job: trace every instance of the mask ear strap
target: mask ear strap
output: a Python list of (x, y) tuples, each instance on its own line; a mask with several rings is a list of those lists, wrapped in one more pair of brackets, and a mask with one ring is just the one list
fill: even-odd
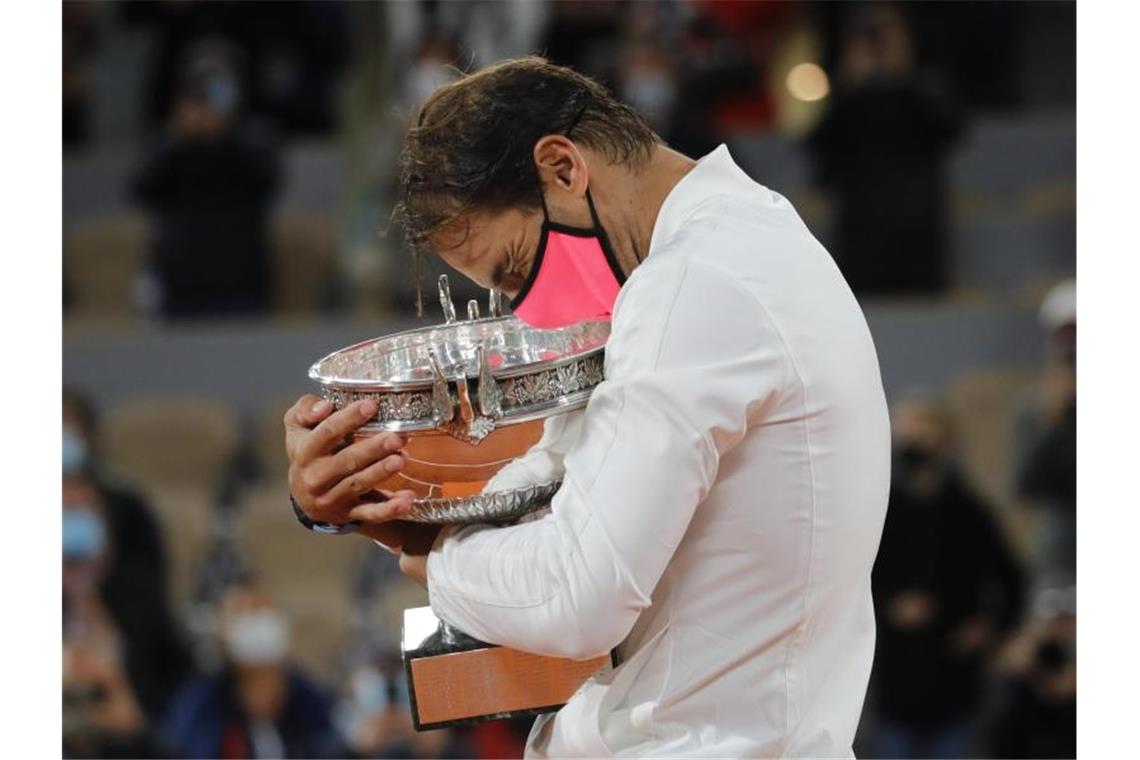
[(596, 211), (589, 188), (588, 187), (585, 194), (595, 231), (601, 233), (603, 232), (599, 217)]
[(545, 201), (545, 196), (540, 186), (540, 201), (543, 212), (544, 220), (544, 224), (549, 222), (549, 216), (547, 207)]

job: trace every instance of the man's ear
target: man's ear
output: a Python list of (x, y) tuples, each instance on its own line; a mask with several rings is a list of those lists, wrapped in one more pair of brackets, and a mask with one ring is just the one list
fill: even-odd
[(583, 196), (588, 186), (588, 168), (582, 153), (571, 140), (562, 135), (548, 135), (541, 138), (536, 142), (533, 154), (540, 181), (545, 189), (555, 188), (579, 197)]

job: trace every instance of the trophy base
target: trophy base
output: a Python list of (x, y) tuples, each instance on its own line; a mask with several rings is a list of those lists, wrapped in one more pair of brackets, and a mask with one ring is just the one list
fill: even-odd
[(532, 654), (481, 642), (439, 621), (428, 606), (405, 610), (402, 650), (414, 726), (419, 731), (493, 720), (536, 715), (555, 711), (562, 707), (582, 684), (601, 668), (611, 666), (608, 654), (581, 661)]

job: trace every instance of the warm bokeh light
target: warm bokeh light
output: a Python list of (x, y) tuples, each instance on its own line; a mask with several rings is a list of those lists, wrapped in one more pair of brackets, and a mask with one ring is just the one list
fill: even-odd
[(793, 67), (789, 72), (786, 79), (786, 85), (789, 92), (796, 99), (809, 102), (821, 100), (829, 94), (830, 87), (827, 75), (821, 67), (815, 63), (805, 62)]

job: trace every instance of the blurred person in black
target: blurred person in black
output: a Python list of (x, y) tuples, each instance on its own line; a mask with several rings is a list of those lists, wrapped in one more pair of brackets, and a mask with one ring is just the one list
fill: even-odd
[(1044, 299), (1039, 316), (1047, 336), (1046, 366), (1036, 392), (1020, 406), (1016, 422), (1016, 484), (1019, 495), (1042, 510), (1044, 533), (1036, 568), (1037, 584), (1044, 587), (1076, 583), (1076, 437), (1077, 415), (1076, 379), (1076, 284), (1070, 279), (1055, 286)]
[(747, 49), (712, 15), (706, 11), (696, 13), (685, 25), (679, 36), (677, 56), (682, 63), (676, 67), (677, 106), (670, 124), (670, 130), (665, 135), (669, 144), (686, 155), (705, 155), (726, 139), (715, 117), (717, 108), (737, 97), (755, 95), (761, 76)]
[(1042, 589), (1035, 600), (1033, 617), (1007, 645), (997, 663), (998, 680), (988, 724), (988, 752), (995, 757), (1020, 758), (1076, 758), (1077, 677), (1076, 664), (1076, 586)]
[(324, 135), (335, 129), (338, 119), (336, 83), (350, 55), (349, 4), (330, 0), (207, 2), (200, 0), (179, 0), (172, 2), (127, 2), (117, 4), (120, 15), (128, 24), (147, 26), (152, 43), (146, 69), (145, 115), (152, 126), (160, 128), (169, 122), (179, 105), (185, 58), (206, 39), (222, 39), (243, 51), (247, 64), (240, 73), (242, 90), (251, 109), (272, 119), (276, 127), (291, 135)]
[(135, 642), (120, 628), (114, 611), (108, 608), (101, 591), (113, 548), (105, 517), (94, 488), (81, 478), (64, 478), (62, 492), (62, 676), (62, 729), (64, 757), (130, 757), (154, 755), (156, 747), (147, 727), (147, 720), (138, 698), (139, 686), (145, 687), (151, 674), (138, 667)]
[(247, 758), (328, 757), (340, 755), (340, 745), (332, 723), (332, 703), (320, 687), (289, 660), (289, 624), (265, 593), (251, 584), (236, 584), (221, 598), (220, 631), (226, 662), (219, 674), (189, 680), (174, 696), (164, 724), (163, 736), (166, 746), (178, 757)]
[(90, 88), (90, 61), (98, 43), (94, 15), (96, 8), (92, 3), (63, 3), (62, 10), (62, 141), (65, 150), (81, 147), (89, 141), (91, 129)]
[(572, 68), (612, 88), (619, 49), (624, 31), (628, 25), (629, 4), (609, 0), (594, 2), (577, 2), (573, 0), (555, 0), (549, 4), (550, 12), (547, 25), (538, 48), (549, 61)]
[(151, 719), (161, 713), (171, 692), (191, 667), (189, 655), (171, 613), (167, 597), (165, 557), (159, 530), (149, 507), (139, 495), (112, 475), (99, 461), (95, 444), (96, 417), (93, 408), (83, 396), (66, 390), (63, 401), (63, 469), (65, 509), (71, 499), (98, 512), (106, 534), (106, 547), (93, 580), (100, 601), (121, 633), (125, 646), (125, 667), (144, 710)]
[(879, 633), (873, 678), (880, 722), (876, 755), (883, 757), (965, 757), (973, 744), (975, 720), (983, 692), (983, 677), (988, 655), (998, 636), (1018, 620), (1022, 589), (1021, 573), (988, 506), (974, 493), (955, 463), (953, 431), (948, 416), (932, 402), (913, 399), (898, 403), (892, 414), (894, 442), (893, 481), (883, 536), (872, 579)]
[(133, 197), (153, 216), (152, 277), (144, 308), (157, 309), (168, 318), (253, 314), (264, 312), (270, 304), (272, 277), (270, 268), (269, 215), (280, 175), (277, 154), (266, 133), (244, 116), (239, 51), (219, 41), (204, 41), (194, 48), (186, 62), (169, 136), (149, 155), (134, 180)]
[(833, 96), (807, 142), (820, 182), (833, 193), (837, 207), (833, 255), (856, 294), (888, 294), (943, 291), (947, 283), (947, 208), (945, 172), (946, 156), (961, 130), (959, 111), (945, 84), (928, 71), (918, 70), (911, 34), (899, 8), (891, 4), (850, 5)]

